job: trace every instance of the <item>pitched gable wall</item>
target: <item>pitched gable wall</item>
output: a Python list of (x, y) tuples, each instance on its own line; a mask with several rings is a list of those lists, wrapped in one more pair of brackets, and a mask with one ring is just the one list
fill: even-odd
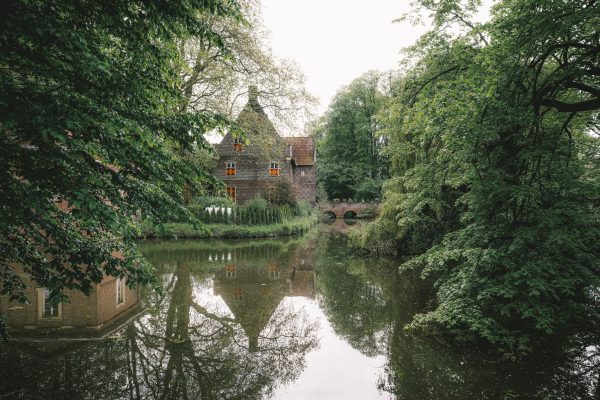
[[(250, 88), (251, 95), (248, 102), (240, 114), (237, 121), (246, 134), (248, 143), (242, 145), (242, 151), (237, 151), (234, 146), (234, 136), (229, 132), (215, 148), (219, 158), (216, 168), (215, 175), (229, 187), (236, 187), (236, 203), (242, 204), (259, 194), (275, 187), (280, 180), (287, 179), (292, 185), (297, 199), (314, 203), (316, 199), (316, 169), (314, 155), (314, 140), (310, 138), (281, 138), (256, 99), (256, 89)], [(270, 176), (269, 169), (271, 161), (279, 163), (280, 171), (280, 176)], [(236, 175), (226, 175), (226, 164), (233, 161), (236, 165)], [(292, 145), (292, 154), (297, 148), (297, 153), (301, 160), (296, 161), (289, 157), (289, 145)]]

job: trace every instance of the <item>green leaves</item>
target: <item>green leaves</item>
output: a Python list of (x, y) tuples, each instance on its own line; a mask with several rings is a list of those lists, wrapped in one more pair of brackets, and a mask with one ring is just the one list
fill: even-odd
[[(543, 6), (528, 0), (499, 2), (491, 21), (455, 38), (444, 32), (470, 12), (456, 1), (420, 1), (421, 6), (431, 9), (439, 20), (438, 31), (424, 37), (409, 53), (411, 61), (381, 121), (390, 141), (387, 151), (392, 163), (394, 179), (385, 185), (386, 204), (373, 236), (400, 255), (410, 258), (401, 267), (420, 270), (424, 276), (435, 278), (438, 308), (413, 320), (412, 328), (432, 330), (440, 327), (460, 339), (485, 339), (507, 354), (529, 351), (552, 335), (590, 329), (600, 321), (589, 319), (590, 310), (599, 310), (598, 300), (590, 294), (600, 286), (600, 227), (597, 208), (600, 185), (596, 170), (600, 144), (596, 136), (599, 105), (590, 109), (598, 82), (594, 71), (581, 72), (580, 65), (598, 56), (599, 37), (589, 23), (597, 20), (599, 6), (593, 2), (551, 2)], [(386, 229), (387, 236), (376, 229)]]
[(0, 132), (0, 291), (14, 299), (25, 300), (23, 283), (14, 271), (23, 268), (36, 285), (49, 288), (54, 299), (64, 300), (64, 290), (75, 289), (88, 293), (106, 274), (128, 278), (130, 284), (155, 282), (151, 266), (140, 256), (133, 241), (137, 230), (134, 216), (140, 211), (146, 217), (157, 219), (174, 215), (193, 217), (182, 205), (184, 187), (201, 191), (203, 187), (216, 183), (201, 163), (187, 163), (180, 155), (180, 150), (208, 149), (202, 133), (228, 123), (227, 119), (210, 113), (181, 113), (178, 108), (182, 97), (180, 67), (185, 63), (178, 46), (180, 40), (191, 37), (221, 45), (222, 41), (215, 27), (207, 25), (206, 16), (219, 15), (241, 20), (236, 1), (213, 0), (185, 2), (91, 2), (74, 4), (61, 1), (12, 1), (0, 17), (0, 69), (5, 71), (0, 79), (0, 113), (3, 119)]
[(377, 136), (378, 126), (376, 114), (382, 109), (385, 99), (381, 89), (382, 74), (374, 72), (368, 72), (354, 81), (347, 87), (338, 92), (323, 120), (320, 133), (322, 137), (318, 144), (319, 171), (318, 180), (324, 187), (329, 198), (367, 200), (380, 198), (382, 180), (388, 177), (388, 162), (382, 153), (386, 141)]

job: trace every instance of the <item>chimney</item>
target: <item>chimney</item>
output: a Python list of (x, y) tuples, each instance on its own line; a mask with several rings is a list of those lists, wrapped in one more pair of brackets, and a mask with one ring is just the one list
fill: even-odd
[(248, 102), (250, 103), (254, 103), (258, 104), (258, 99), (257, 101), (258, 94), (258, 90), (256, 86), (254, 85), (250, 85), (248, 89)]

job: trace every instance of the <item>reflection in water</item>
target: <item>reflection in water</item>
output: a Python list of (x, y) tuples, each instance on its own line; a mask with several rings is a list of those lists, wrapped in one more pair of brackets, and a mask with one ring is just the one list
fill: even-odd
[[(55, 321), (56, 330), (52, 340), (22, 342), (0, 346), (0, 397), (20, 398), (159, 399), (257, 399), (266, 397), (278, 386), (294, 380), (302, 372), (306, 353), (317, 346), (317, 324), (303, 309), (282, 300), (287, 296), (314, 297), (314, 241), (277, 241), (250, 243), (183, 243), (151, 244), (144, 246), (148, 259), (160, 270), (164, 288), (163, 294), (147, 293), (143, 299), (146, 313), (135, 322), (127, 325), (114, 337), (92, 342), (66, 342), (63, 334), (65, 323), (71, 322), (67, 308), (72, 305), (63, 305), (62, 321)], [(6, 314), (11, 327), (17, 327), (23, 318), (11, 311)], [(79, 319), (86, 319), (97, 310), (80, 309)], [(98, 288), (96, 295), (102, 297), (102, 288)], [(125, 299), (132, 297), (130, 293), (125, 293)], [(119, 296), (113, 291), (113, 301)]]
[[(0, 306), (17, 341), (0, 345), (0, 398), (35, 399), (277, 399), (371, 399), (385, 397), (405, 399), (600, 399), (598, 339), (587, 337), (569, 338), (519, 363), (495, 359), (472, 349), (461, 349), (408, 335), (404, 329), (416, 313), (432, 308), (432, 289), (427, 282), (409, 273), (400, 274), (395, 261), (353, 259), (341, 233), (348, 227), (329, 225), (320, 234), (292, 240), (144, 243), (141, 250), (159, 271), (165, 291), (139, 294), (128, 289), (119, 295), (118, 281), (107, 281), (89, 298), (74, 294), (72, 303), (55, 310), (44, 303), (43, 290), (32, 289), (30, 306), (1, 302)], [(145, 313), (139, 316), (141, 301)]]
[(599, 337), (585, 337), (569, 338), (517, 363), (498, 359), (479, 353), (473, 348), (456, 348), (409, 335), (403, 330), (416, 314), (432, 306), (432, 287), (413, 273), (400, 273), (395, 262), (350, 259), (345, 253), (344, 237), (330, 237), (320, 243), (318, 289), (323, 294), (322, 306), (339, 335), (344, 337), (356, 348), (366, 354), (386, 354), (388, 361), (378, 386), (401, 399), (600, 399), (600, 366)]

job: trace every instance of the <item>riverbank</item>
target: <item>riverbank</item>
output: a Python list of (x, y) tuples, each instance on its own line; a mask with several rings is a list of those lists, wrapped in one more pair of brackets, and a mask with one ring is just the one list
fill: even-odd
[(200, 228), (188, 223), (166, 223), (161, 226), (155, 226), (143, 225), (141, 228), (141, 239), (222, 239), (265, 238), (289, 236), (303, 234), (319, 222), (318, 216), (314, 213), (308, 216), (291, 218), (281, 223), (265, 225), (247, 225), (225, 224), (204, 224)]

